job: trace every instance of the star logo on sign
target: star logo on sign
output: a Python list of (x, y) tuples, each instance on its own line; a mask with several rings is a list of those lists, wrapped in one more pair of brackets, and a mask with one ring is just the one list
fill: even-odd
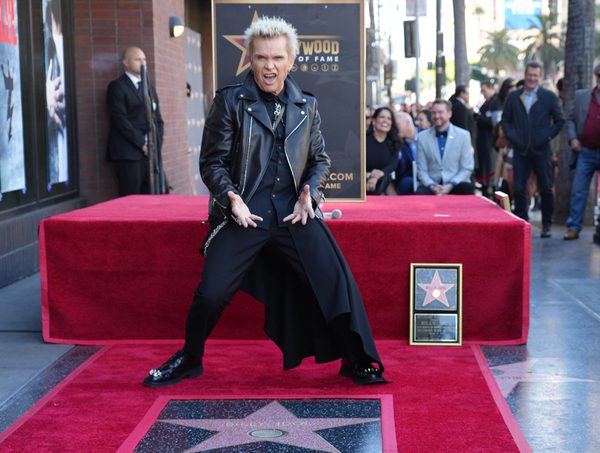
[(170, 424), (203, 429), (215, 432), (213, 436), (186, 451), (185, 453), (201, 452), (216, 449), (249, 444), (266, 441), (286, 445), (307, 448), (332, 453), (340, 453), (340, 451), (318, 434), (316, 431), (325, 429), (372, 422), (379, 422), (380, 418), (301, 418), (297, 417), (278, 402), (273, 401), (244, 418), (240, 419), (164, 419), (159, 421)]
[(450, 284), (442, 283), (441, 279), (437, 270), (432, 279), (431, 283), (425, 284), (419, 283), (418, 286), (427, 292), (426, 293), (422, 306), (426, 306), (436, 300), (437, 300), (448, 308), (450, 306), (446, 296), (446, 292), (455, 286), (455, 284)]
[[(242, 52), (240, 58), (236, 72), (236, 77), (243, 73), (247, 69), (250, 67), (250, 61), (244, 35), (222, 35), (225, 39), (236, 47)], [(255, 11), (251, 24), (259, 20), (258, 13)]]
[[(251, 64), (248, 49), (246, 46), (245, 37), (242, 33), (241, 35), (222, 35), (222, 37), (240, 50), (241, 54), (235, 76), (237, 77), (249, 68)], [(335, 39), (340, 37), (333, 35), (297, 35), (298, 40), (327, 39)], [(251, 24), (259, 20), (259, 16), (257, 11), (255, 11), (252, 19)], [(311, 67), (313, 71), (318, 71), (318, 65), (314, 65)]]

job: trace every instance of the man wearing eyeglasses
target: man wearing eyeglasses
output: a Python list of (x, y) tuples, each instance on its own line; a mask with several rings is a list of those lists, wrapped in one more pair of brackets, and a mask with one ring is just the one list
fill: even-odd
[(600, 171), (600, 63), (594, 69), (596, 84), (594, 88), (577, 90), (573, 109), (568, 116), (567, 123), (567, 130), (570, 147), (577, 155), (576, 171), (572, 187), (571, 197), (570, 214), (567, 220), (567, 230), (562, 238), (566, 240), (578, 239), (582, 227), (589, 190), (591, 180), (596, 171)]

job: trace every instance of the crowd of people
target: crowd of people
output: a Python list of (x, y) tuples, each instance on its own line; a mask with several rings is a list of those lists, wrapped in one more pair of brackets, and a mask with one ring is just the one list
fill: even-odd
[(571, 208), (564, 240), (577, 239), (581, 230), (591, 181), (596, 171), (600, 171), (600, 64), (594, 68), (596, 87), (577, 91), (574, 110), (564, 117), (559, 95), (542, 83), (543, 69), (538, 61), (530, 61), (526, 66), (523, 79), (518, 81), (512, 78), (504, 79), (497, 91), (495, 81), (489, 80), (481, 83), (482, 102), (477, 107), (471, 107), (469, 87), (457, 84), (455, 92), (448, 100), (438, 99), (424, 106), (395, 112), (387, 107), (367, 108), (366, 129), (367, 195), (446, 194), (473, 194), (477, 191), (491, 199), (497, 190), (507, 193), (513, 202), (513, 213), (527, 221), (530, 209), (541, 209), (542, 227), (541, 238), (550, 238), (554, 204), (554, 176), (557, 160), (554, 140), (565, 125), (574, 158), (575, 175), (572, 188)]
[[(414, 105), (404, 111), (384, 106), (366, 109), (366, 191), (368, 195), (455, 194), (473, 194), (477, 191), (491, 199), (497, 190), (505, 192), (513, 202), (513, 212), (528, 222), (530, 208), (541, 210), (543, 238), (550, 237), (554, 205), (554, 175), (557, 165), (556, 149), (552, 142), (567, 123), (566, 132), (574, 157), (572, 165), (575, 169), (570, 212), (564, 239), (577, 239), (582, 228), (591, 180), (600, 167), (600, 65), (594, 68), (596, 87), (577, 91), (574, 108), (565, 120), (559, 98), (552, 88), (544, 86), (542, 65), (535, 60), (526, 64), (523, 80), (505, 79), (496, 92), (495, 80), (481, 82), (482, 103), (472, 108), (469, 86), (459, 84), (448, 100), (437, 99), (420, 108)], [(108, 158), (115, 162), (119, 185), (119, 195), (150, 193), (148, 178), (148, 155), (150, 132), (141, 85), (141, 69), (145, 62), (143, 50), (130, 46), (124, 52), (122, 62), (125, 73), (109, 85), (107, 100), (111, 123), (108, 145)], [(160, 153), (163, 125), (156, 89), (148, 86), (157, 136), (155, 145)], [(560, 94), (560, 80), (556, 88)]]

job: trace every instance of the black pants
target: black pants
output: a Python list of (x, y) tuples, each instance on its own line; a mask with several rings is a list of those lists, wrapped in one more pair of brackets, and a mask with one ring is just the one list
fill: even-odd
[(124, 196), (138, 194), (149, 194), (150, 192), (148, 170), (149, 172), (148, 161), (146, 157), (139, 160), (124, 160), (116, 161), (116, 170), (118, 181), (119, 196)]
[[(307, 225), (298, 224), (287, 227), (280, 227), (273, 223), (269, 229), (249, 228), (245, 229), (232, 222), (227, 223), (212, 240), (208, 249), (200, 283), (196, 290), (186, 323), (185, 351), (197, 358), (203, 357), (205, 342), (220, 318), (222, 313), (242, 284), (244, 277), (263, 247), (269, 246), (279, 252), (305, 285), (313, 287), (298, 253), (295, 241), (303, 241), (298, 246), (303, 248), (303, 256), (314, 253), (315, 258), (311, 260), (311, 275), (317, 275), (332, 287), (344, 284), (340, 279), (339, 264), (334, 253), (324, 253), (317, 249), (325, 247), (329, 244), (322, 235), (324, 234), (318, 220), (309, 220)], [(366, 361), (360, 336), (350, 331), (348, 317), (341, 315), (328, 325), (330, 332), (343, 356), (355, 363)], [(290, 234), (289, 229), (295, 229), (295, 235)], [(323, 297), (330, 298), (329, 293)]]
[(527, 221), (529, 220), (528, 214), (529, 208), (529, 197), (534, 194), (528, 194), (528, 181), (532, 170), (536, 176), (538, 187), (541, 197), (542, 223), (545, 227), (551, 225), (554, 208), (553, 179), (553, 171), (551, 150), (549, 149), (539, 154), (535, 154), (529, 153), (524, 156), (515, 151), (513, 160), (514, 178), (514, 189), (515, 215)]

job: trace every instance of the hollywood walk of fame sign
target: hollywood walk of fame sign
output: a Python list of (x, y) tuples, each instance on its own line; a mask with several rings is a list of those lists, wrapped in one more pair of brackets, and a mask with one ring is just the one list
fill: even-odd
[(412, 263), (410, 274), (410, 345), (422, 344), (427, 345), (461, 345), (462, 341), (462, 264), (436, 264)]
[(218, 88), (243, 82), (250, 69), (250, 58), (244, 37), (244, 31), (261, 16), (280, 17), (288, 21), (296, 28), (298, 35), (298, 46), (295, 62), (289, 74), (300, 87), (316, 97), (321, 120), (321, 130), (326, 142), (326, 151), (331, 160), (331, 168), (324, 192), (328, 201), (364, 201), (366, 197), (365, 156), (365, 42), (363, 0), (288, 0), (283, 2), (271, 0), (250, 1), (236, 0), (213, 0), (214, 8), (213, 28), (215, 49), (213, 60), (213, 77)]
[(397, 451), (395, 432), (391, 432), (389, 420), (384, 421), (393, 411), (393, 402), (391, 396), (385, 395), (319, 398), (274, 399), (270, 398), (197, 398), (190, 396), (174, 396), (164, 395), (159, 397), (144, 418), (117, 452), (179, 451), (188, 453), (197, 452), (220, 452), (229, 451), (254, 453), (262, 452), (283, 453), (295, 451), (340, 453), (346, 451), (369, 453)]

